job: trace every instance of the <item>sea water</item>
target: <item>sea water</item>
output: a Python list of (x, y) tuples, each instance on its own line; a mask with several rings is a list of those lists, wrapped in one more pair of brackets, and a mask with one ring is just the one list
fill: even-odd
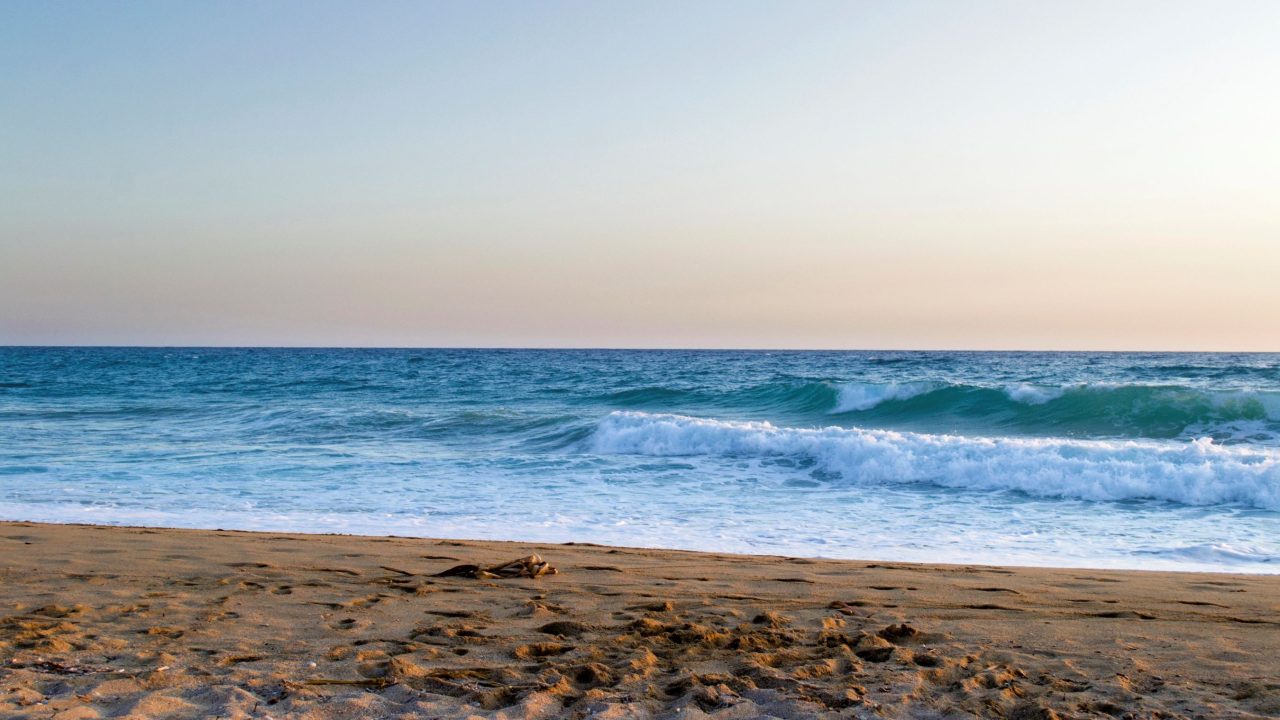
[(1280, 572), (1280, 354), (1238, 354), (317, 349), (0, 348), (0, 519), (596, 543), (720, 551), (889, 560), (1262, 572)]

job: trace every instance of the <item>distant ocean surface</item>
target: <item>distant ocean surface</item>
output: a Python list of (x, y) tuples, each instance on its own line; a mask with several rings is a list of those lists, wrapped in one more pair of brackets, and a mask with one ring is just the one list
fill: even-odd
[(0, 348), (0, 519), (596, 543), (839, 558), (1094, 567), (1280, 572), (1280, 355), (1085, 353)]

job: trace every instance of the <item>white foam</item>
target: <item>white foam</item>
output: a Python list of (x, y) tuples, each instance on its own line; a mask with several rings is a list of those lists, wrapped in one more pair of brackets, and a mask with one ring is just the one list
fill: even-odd
[(1266, 419), (1274, 421), (1280, 420), (1280, 394), (1269, 392), (1239, 391), (1223, 392), (1210, 393), (1214, 406), (1220, 410), (1228, 410), (1243, 414), (1247, 412), (1260, 412)]
[(1140, 554), (1185, 561), (1189, 561), (1204, 565), (1216, 566), (1229, 565), (1234, 566), (1256, 564), (1280, 564), (1280, 555), (1259, 547), (1251, 546), (1236, 546), (1224, 543), (1206, 543), (1196, 545), (1155, 550), (1143, 551)]
[(1271, 421), (1257, 420), (1234, 420), (1226, 422), (1219, 421), (1196, 423), (1187, 426), (1179, 435), (1179, 439), (1190, 440), (1205, 438), (1211, 438), (1216, 442), (1239, 444), (1264, 445), (1274, 448), (1280, 445), (1280, 435)]
[(937, 388), (935, 384), (927, 382), (891, 383), (881, 384), (853, 382), (840, 385), (836, 407), (832, 410), (832, 414), (868, 410), (890, 400), (904, 400), (930, 392)]
[(1040, 405), (1061, 397), (1065, 393), (1065, 388), (1036, 386), (1028, 383), (1007, 385), (1004, 389), (1006, 395), (1013, 401), (1033, 405)]
[(798, 429), (776, 427), (766, 422), (728, 422), (665, 414), (615, 412), (602, 419), (591, 439), (595, 452), (663, 456), (795, 457), (811, 461), (820, 469), (854, 483), (929, 483), (945, 487), (985, 491), (1014, 490), (1034, 496), (1104, 501), (1151, 499), (1194, 505), (1233, 504), (1280, 511), (1280, 449), (1245, 446), (1220, 446), (1207, 439), (1191, 441), (1120, 441), (1018, 438), (982, 438), (846, 428)]

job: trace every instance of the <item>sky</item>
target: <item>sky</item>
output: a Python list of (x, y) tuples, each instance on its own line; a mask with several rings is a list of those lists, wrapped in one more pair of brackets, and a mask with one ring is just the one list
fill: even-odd
[(735, 2), (0, 2), (0, 344), (1011, 349), (1280, 350), (1280, 2), (1012, 2)]

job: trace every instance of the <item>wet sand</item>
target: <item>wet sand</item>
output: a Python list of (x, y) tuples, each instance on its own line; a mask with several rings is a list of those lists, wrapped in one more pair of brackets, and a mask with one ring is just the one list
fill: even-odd
[[(52, 525), (0, 522), (0, 718), (349, 718), (454, 717), (736, 718), (779, 717), (1234, 718), (1280, 716), (1280, 577), (872, 563), (566, 545)], [(560, 572), (535, 579), (430, 577), (459, 563), (495, 564), (537, 552)]]

